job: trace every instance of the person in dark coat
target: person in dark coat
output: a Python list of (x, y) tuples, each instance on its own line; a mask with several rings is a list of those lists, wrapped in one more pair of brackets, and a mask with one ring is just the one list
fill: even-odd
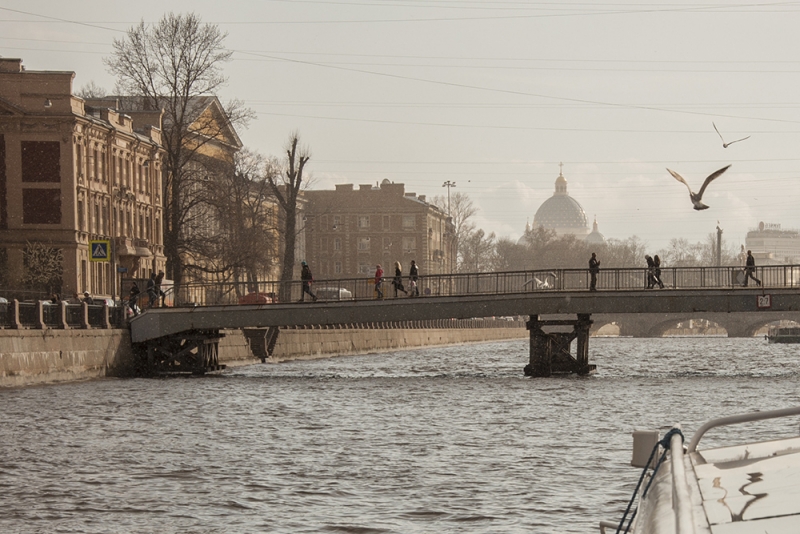
[(305, 296), (306, 293), (310, 295), (315, 302), (317, 299), (316, 295), (311, 291), (311, 285), (313, 282), (313, 276), (308, 264), (304, 261), (301, 262), (302, 267), (301, 272), (302, 290), (300, 302), (304, 302)]
[(755, 260), (750, 250), (748, 250), (747, 253), (745, 272), (745, 277), (743, 286), (747, 288), (749, 279), (752, 278), (756, 282), (758, 286), (762, 285), (761, 281), (757, 278), (756, 278), (754, 274), (756, 270), (755, 264)]
[(159, 271), (155, 279), (155, 288), (157, 297), (160, 299), (160, 306), (164, 307), (165, 303), (165, 299), (166, 295), (162, 289), (161, 290), (161, 285), (163, 281), (164, 275), (165, 274), (163, 271)]
[(655, 284), (655, 271), (654, 260), (649, 255), (645, 255), (645, 259), (647, 263), (647, 272), (646, 276), (647, 282), (647, 289), (652, 289)]
[(383, 299), (384, 295), (381, 288), (382, 287), (384, 270), (383, 272), (380, 264), (376, 265), (376, 270), (374, 280), (374, 288), (378, 299)]
[(156, 292), (156, 273), (152, 272), (147, 282), (146, 287), (146, 292), (149, 299), (148, 303), (148, 307), (153, 308), (158, 301), (158, 296)]
[(661, 289), (665, 288), (661, 278), (661, 268), (660, 270), (661, 261), (658, 255), (653, 256), (654, 268), (654, 273), (655, 281)]
[(597, 275), (600, 271), (600, 260), (597, 259), (596, 255), (597, 254), (593, 252), (589, 261), (589, 270), (591, 279), (590, 282), (590, 291), (596, 291)]
[(83, 302), (87, 303), (89, 305), (93, 305), (94, 303), (93, 299), (88, 291), (84, 292)]
[(400, 263), (397, 260), (395, 263), (395, 276), (392, 282), (394, 289), (394, 293), (395, 299), (398, 295), (398, 291), (403, 291), (406, 296), (408, 296), (408, 292), (406, 291), (402, 282), (402, 268)]
[(409, 273), (409, 278), (410, 284), (411, 296), (419, 297), (418, 279), (419, 281), (419, 270), (415, 260), (411, 260), (410, 268)]
[(140, 291), (138, 284), (134, 281), (131, 286), (129, 293), (128, 305), (134, 316), (139, 314), (137, 303), (139, 297)]

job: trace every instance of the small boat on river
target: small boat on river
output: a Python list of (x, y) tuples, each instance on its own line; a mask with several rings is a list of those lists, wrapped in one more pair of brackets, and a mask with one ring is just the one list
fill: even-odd
[(634, 431), (634, 452), (632, 465), (643, 468), (637, 488), (621, 521), (600, 523), (600, 533), (665, 534), (795, 534), (800, 532), (800, 435), (759, 442), (743, 442), (723, 447), (698, 449), (699, 442), (707, 431), (716, 427), (800, 415), (800, 407), (726, 417), (707, 422), (694, 434), (687, 446), (679, 427), (675, 427), (660, 440), (656, 431)]
[(770, 327), (767, 336), (768, 343), (800, 343), (800, 327)]

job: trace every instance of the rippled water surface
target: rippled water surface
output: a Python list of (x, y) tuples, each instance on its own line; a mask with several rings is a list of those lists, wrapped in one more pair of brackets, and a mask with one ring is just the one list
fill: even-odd
[[(528, 379), (521, 374), (528, 357), (528, 341), (492, 343), (234, 368), (219, 376), (173, 379), (104, 380), (73, 384), (0, 390), (3, 418), (0, 434), (0, 532), (69, 532), (482, 533), (597, 533), (599, 521), (619, 518), (639, 474), (629, 466), (632, 430), (644, 428), (666, 428), (679, 421), (689, 435), (704, 421), (721, 415), (800, 404), (800, 345), (769, 345), (762, 339), (591, 339), (589, 359), (599, 367), (594, 376)], [(749, 439), (768, 436), (773, 431), (797, 434), (799, 420), (713, 430), (702, 445), (724, 444), (742, 434)]]

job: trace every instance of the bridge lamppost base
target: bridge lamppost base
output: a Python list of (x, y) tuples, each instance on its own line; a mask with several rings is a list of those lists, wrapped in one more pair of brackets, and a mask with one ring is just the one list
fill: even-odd
[[(588, 363), (589, 332), (593, 322), (590, 318), (590, 314), (578, 314), (576, 320), (541, 320), (538, 315), (531, 315), (526, 325), (530, 333), (530, 362), (524, 369), (525, 376), (535, 377), (549, 377), (555, 374), (575, 373), (581, 375), (590, 374), (596, 370), (596, 366)], [(572, 326), (572, 332), (545, 332), (543, 328), (549, 326)], [(571, 355), (570, 348), (573, 340), (577, 340), (576, 356)]]

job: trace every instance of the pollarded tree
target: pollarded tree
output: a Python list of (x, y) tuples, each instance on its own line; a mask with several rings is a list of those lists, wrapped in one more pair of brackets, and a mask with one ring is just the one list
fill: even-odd
[(197, 15), (168, 13), (153, 25), (139, 24), (129, 29), (124, 37), (113, 41), (113, 54), (104, 61), (116, 80), (116, 91), (125, 96), (124, 107), (131, 109), (164, 110), (162, 138), (166, 155), (163, 163), (164, 215), (164, 240), (168, 278), (175, 280), (176, 292), (184, 276), (184, 256), (195, 254), (189, 237), (194, 230), (192, 224), (201, 224), (197, 206), (205, 201), (202, 182), (209, 178), (202, 156), (207, 145), (227, 147), (228, 152), (234, 152), (239, 146), (231, 146), (231, 125), (245, 125), (254, 115), (237, 100), (219, 107), (220, 113), (208, 113), (210, 100), (217, 101), (213, 95), (227, 82), (221, 67), (231, 58), (232, 52), (224, 47), (225, 34), (215, 25), (202, 23)]
[(291, 280), (293, 280), (296, 259), (295, 253), (298, 231), (297, 222), (298, 198), (304, 182), (304, 173), (305, 167), (310, 157), (309, 148), (300, 146), (299, 133), (291, 133), (286, 149), (286, 159), (282, 162), (274, 161), (267, 175), (267, 179), (273, 194), (280, 208), (283, 221), (283, 255), (280, 279), (281, 283), (281, 301), (290, 301)]

